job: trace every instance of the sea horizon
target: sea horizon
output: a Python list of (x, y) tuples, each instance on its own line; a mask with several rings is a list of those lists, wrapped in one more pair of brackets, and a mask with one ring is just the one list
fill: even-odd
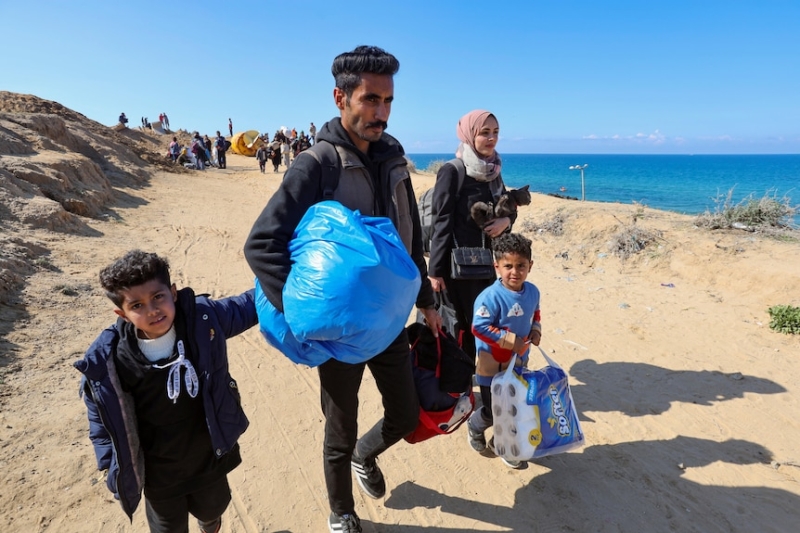
[[(800, 154), (695, 154), (691, 155), (669, 154), (559, 154), (501, 153), (503, 167), (502, 174), (507, 187), (514, 189), (528, 184), (532, 192), (561, 195), (590, 201), (641, 204), (651, 208), (695, 215), (720, 208), (730, 192), (733, 205), (750, 197), (757, 199), (768, 196), (781, 200), (786, 198), (791, 206), (798, 207), (795, 198), (800, 198)], [(455, 156), (451, 153), (430, 153), (426, 154), (407, 154), (418, 170), (424, 171), (432, 161), (447, 161)], [(569, 167), (583, 167), (584, 180), (581, 184), (581, 170)]]

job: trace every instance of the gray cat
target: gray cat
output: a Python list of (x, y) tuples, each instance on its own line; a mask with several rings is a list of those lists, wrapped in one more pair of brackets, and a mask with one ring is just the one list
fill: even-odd
[(531, 202), (531, 195), (529, 191), (529, 184), (517, 189), (512, 189), (501, 195), (494, 207), (492, 203), (481, 202), (477, 202), (471, 206), (470, 213), (473, 219), (479, 227), (483, 228), (494, 220), (498, 218), (506, 217), (517, 211), (518, 206), (523, 205), (529, 205)]

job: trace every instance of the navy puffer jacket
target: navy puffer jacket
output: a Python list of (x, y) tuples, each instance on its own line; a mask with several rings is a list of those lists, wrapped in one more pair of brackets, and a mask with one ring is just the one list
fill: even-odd
[[(73, 364), (82, 373), (81, 392), (88, 410), (89, 435), (93, 445), (99, 470), (108, 470), (107, 485), (119, 500), (130, 519), (140, 502), (144, 483), (144, 456), (141, 448), (136, 422), (134, 401), (131, 395), (123, 391), (113, 355), (116, 350), (120, 335), (116, 325), (104, 330), (85, 353), (84, 358)], [(178, 294), (178, 305), (186, 315), (188, 324), (194, 328), (191, 352), (197, 354), (195, 368), (200, 381), (206, 418), (215, 455), (219, 457), (230, 451), (249, 424), (242, 407), (238, 386), (228, 371), (227, 339), (245, 331), (257, 323), (253, 289), (235, 297), (213, 300), (204, 295), (195, 296), (191, 289), (182, 289)]]

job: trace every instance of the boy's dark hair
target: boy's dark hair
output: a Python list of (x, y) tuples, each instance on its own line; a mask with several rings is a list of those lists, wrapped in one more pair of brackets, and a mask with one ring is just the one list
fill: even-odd
[(511, 253), (517, 254), (531, 261), (532, 259), (531, 241), (522, 235), (515, 233), (505, 233), (492, 240), (492, 247), (495, 260), (500, 260), (505, 255)]
[(171, 286), (168, 261), (154, 253), (147, 253), (140, 250), (133, 250), (128, 252), (122, 257), (116, 260), (110, 265), (101, 270), (99, 277), (101, 285), (105, 290), (107, 296), (117, 307), (121, 308), (124, 298), (121, 292), (132, 287), (141, 285), (155, 279), (167, 286)]
[(394, 76), (399, 69), (399, 62), (396, 57), (380, 48), (373, 46), (362, 46), (356, 47), (353, 51), (340, 54), (334, 59), (331, 70), (335, 80), (335, 86), (346, 94), (348, 100), (361, 81), (361, 75), (365, 73)]

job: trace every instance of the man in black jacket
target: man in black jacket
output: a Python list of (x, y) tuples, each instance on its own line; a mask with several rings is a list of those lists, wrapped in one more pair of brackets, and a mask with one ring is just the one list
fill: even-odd
[[(313, 149), (300, 154), (284, 176), (284, 180), (255, 223), (245, 245), (244, 253), (266, 296), (278, 311), (283, 311), (282, 290), (292, 266), (288, 246), (295, 229), (309, 207), (323, 199), (322, 169), (319, 157), (312, 154), (325, 142), (335, 147), (339, 162), (339, 180), (332, 199), (365, 215), (390, 217), (419, 270), (422, 282), (416, 303), (434, 333), (441, 326), (441, 318), (434, 308), (433, 294), (423, 254), (420, 223), (415, 198), (402, 147), (397, 140), (385, 133), (393, 99), (393, 77), (400, 65), (394, 56), (377, 47), (360, 46), (335, 58), (332, 69), (336, 84), (332, 95), (341, 115), (322, 126)], [(386, 490), (384, 477), (376, 462), (377, 456), (415, 429), (418, 421), (419, 407), (412, 377), (407, 334), (403, 331), (387, 349), (362, 364), (347, 364), (332, 358), (318, 367), (321, 389), (321, 402), (325, 418), (324, 469), (331, 512), (328, 522), (330, 532), (361, 532), (360, 520), (355, 512), (350, 471), (351, 467), (361, 488), (371, 498), (383, 498)], [(372, 372), (381, 395), (384, 407), (384, 418), (357, 440), (358, 393), (365, 365)]]

